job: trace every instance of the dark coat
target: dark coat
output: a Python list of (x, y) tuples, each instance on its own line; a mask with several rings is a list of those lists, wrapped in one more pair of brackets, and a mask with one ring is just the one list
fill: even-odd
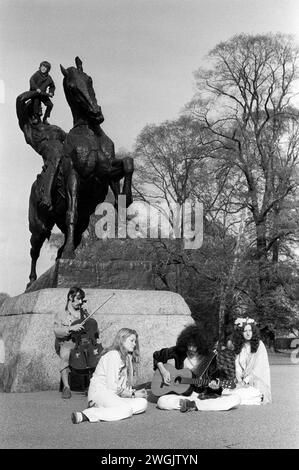
[(34, 73), (30, 79), (30, 91), (33, 91), (39, 89), (43, 92), (47, 92), (48, 87), (49, 88), (48, 92), (53, 94), (54, 96), (55, 86), (54, 82), (52, 78), (49, 74), (44, 74), (40, 71), (38, 69), (38, 71)]

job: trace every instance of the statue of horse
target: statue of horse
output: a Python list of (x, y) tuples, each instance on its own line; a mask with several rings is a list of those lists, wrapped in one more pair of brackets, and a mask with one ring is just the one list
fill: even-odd
[[(29, 229), (31, 233), (31, 270), (27, 289), (36, 279), (36, 264), (44, 241), (49, 238), (55, 223), (65, 237), (63, 245), (58, 249), (57, 258), (74, 258), (74, 251), (81, 241), (83, 232), (87, 229), (90, 217), (94, 212), (98, 204), (105, 200), (110, 185), (113, 192), (117, 206), (117, 198), (119, 194), (125, 195), (127, 207), (132, 203), (131, 185), (134, 168), (132, 158), (116, 159), (112, 140), (105, 134), (101, 127), (104, 118), (100, 107), (97, 102), (91, 77), (83, 71), (82, 62), (77, 56), (75, 60), (76, 67), (65, 68), (60, 66), (64, 78), (63, 83), (65, 95), (73, 116), (73, 127), (67, 135), (58, 127), (53, 125), (33, 124), (30, 117), (30, 100), (35, 92), (25, 92), (17, 98), (17, 112), (19, 123), (26, 140), (36, 151), (42, 155), (45, 163), (43, 171), (32, 185), (29, 204)], [(51, 184), (51, 201), (42, 201), (49, 180), (45, 177), (48, 167), (54, 164), (55, 172)], [(124, 178), (122, 191), (120, 191), (120, 181)]]

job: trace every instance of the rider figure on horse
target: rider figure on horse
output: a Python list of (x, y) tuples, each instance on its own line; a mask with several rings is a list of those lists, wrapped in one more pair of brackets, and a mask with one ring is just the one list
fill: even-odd
[(54, 97), (55, 86), (54, 82), (52, 78), (49, 74), (51, 68), (51, 64), (47, 61), (42, 61), (39, 66), (39, 70), (32, 75), (30, 79), (30, 91), (36, 91), (40, 94), (38, 96), (32, 99), (33, 114), (32, 121), (33, 124), (38, 124), (40, 121), (40, 115), (42, 114), (41, 105), (42, 101), (46, 107), (45, 113), (43, 119), (43, 124), (49, 124), (47, 120), (50, 116), (53, 106), (53, 104), (50, 98)]
[[(32, 185), (29, 204), (29, 229), (31, 233), (31, 268), (28, 289), (36, 279), (36, 264), (43, 243), (50, 235), (55, 223), (64, 235), (64, 243), (57, 252), (57, 258), (74, 258), (74, 251), (81, 241), (82, 235), (88, 226), (90, 217), (99, 203), (104, 202), (110, 185), (117, 203), (119, 195), (125, 195), (127, 208), (132, 202), (131, 182), (134, 169), (133, 159), (129, 157), (119, 159), (115, 157), (114, 144), (101, 127), (104, 118), (96, 98), (91, 77), (83, 71), (82, 61), (76, 56), (75, 61), (76, 67), (60, 68), (64, 76), (63, 83), (65, 95), (73, 116), (73, 127), (67, 135), (60, 127), (53, 125), (44, 125), (39, 122), (34, 124), (32, 120), (32, 99), (39, 98), (41, 88), (25, 92), (17, 97), (16, 106), (19, 125), (24, 134), (26, 142), (43, 158), (44, 164), (43, 172)], [(120, 180), (123, 180), (123, 186), (120, 190)]]

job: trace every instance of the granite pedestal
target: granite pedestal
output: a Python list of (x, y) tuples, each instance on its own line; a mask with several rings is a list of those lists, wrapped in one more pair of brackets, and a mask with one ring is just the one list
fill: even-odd
[[(54, 350), (54, 341), (53, 324), (55, 313), (65, 308), (68, 288), (53, 288), (43, 289), (6, 299), (0, 308), (0, 339), (3, 351), (0, 372), (0, 390), (8, 392), (19, 392), (58, 389), (59, 385), (59, 359)], [(151, 380), (153, 372), (152, 355), (155, 350), (174, 345), (178, 334), (184, 326), (193, 322), (190, 310), (183, 298), (179, 295), (169, 291), (85, 288), (87, 303), (87, 309), (91, 313), (115, 291), (115, 296), (100, 309), (94, 316), (98, 323), (100, 331), (100, 340), (104, 347), (109, 346), (117, 331), (123, 327), (133, 328), (138, 332), (141, 355), (141, 361), (138, 374), (138, 383)]]
[(128, 260), (116, 259), (108, 261), (84, 261), (73, 259), (58, 259), (55, 264), (44, 273), (26, 289), (26, 293), (48, 288), (65, 287), (77, 285), (83, 288), (94, 288), (98, 287), (102, 288), (133, 289), (146, 289), (150, 290), (155, 288), (154, 277), (152, 269), (152, 263), (149, 261)]

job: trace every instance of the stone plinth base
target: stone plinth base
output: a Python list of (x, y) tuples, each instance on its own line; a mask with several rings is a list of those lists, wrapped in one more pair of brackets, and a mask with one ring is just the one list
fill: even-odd
[[(0, 390), (10, 392), (19, 392), (58, 389), (59, 383), (59, 359), (54, 350), (54, 341), (53, 324), (55, 313), (65, 308), (68, 288), (55, 288), (26, 293), (6, 300), (0, 308), (0, 337), (4, 351), (4, 363), (0, 369)], [(99, 310), (94, 316), (98, 323), (100, 331), (100, 340), (105, 348), (110, 345), (117, 331), (123, 327), (133, 328), (138, 331), (141, 355), (141, 361), (138, 378), (139, 383), (152, 380), (153, 366), (152, 355), (155, 350), (174, 345), (178, 334), (184, 326), (193, 322), (189, 308), (183, 298), (175, 293), (164, 291), (92, 289), (86, 289), (87, 308), (90, 314), (114, 292), (116, 295)]]
[(60, 259), (55, 262), (55, 264), (26, 289), (26, 293), (48, 288), (61, 287), (68, 287), (74, 285), (78, 285), (84, 288), (107, 288), (130, 289), (154, 289), (154, 278), (152, 270), (152, 263), (149, 261), (114, 260), (96, 263), (88, 261), (82, 261), (66, 259)]

